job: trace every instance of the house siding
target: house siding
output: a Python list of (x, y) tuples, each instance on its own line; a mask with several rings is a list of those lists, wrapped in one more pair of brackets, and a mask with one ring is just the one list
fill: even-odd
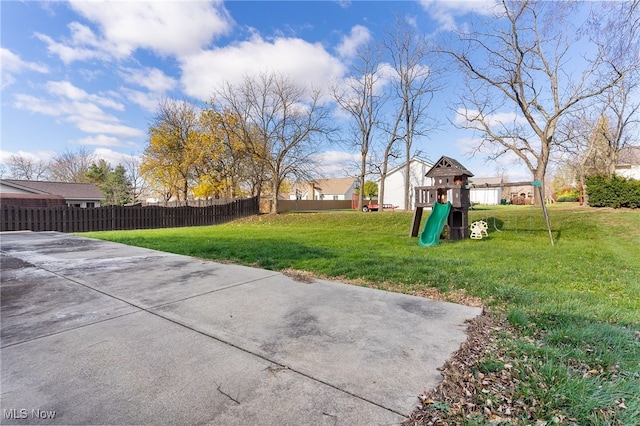
[(24, 194), (33, 194), (33, 192), (28, 192), (30, 191), (23, 190), (10, 186), (2, 184), (0, 184), (0, 193)]
[(497, 205), (501, 203), (503, 188), (470, 188), (470, 200), (472, 204), (491, 205)]
[[(385, 179), (385, 190), (383, 203), (398, 206), (398, 210), (403, 210), (405, 205), (404, 188), (406, 178), (406, 171), (404, 165), (394, 169), (388, 173)], [(427, 186), (432, 185), (433, 180), (425, 176), (427, 171), (434, 165), (417, 159), (412, 159), (410, 162), (409, 191), (410, 202), (409, 209), (414, 209), (415, 200), (414, 189), (416, 187)]]
[(621, 168), (621, 167), (616, 169), (616, 174), (619, 176), (629, 179), (635, 179), (640, 180), (640, 166), (631, 166), (627, 168)]

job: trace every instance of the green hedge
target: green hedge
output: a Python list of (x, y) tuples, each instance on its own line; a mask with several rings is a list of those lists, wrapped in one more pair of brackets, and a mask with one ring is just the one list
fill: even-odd
[(559, 196), (556, 201), (559, 202), (575, 202), (579, 201), (579, 196), (575, 195), (561, 195), (563, 196)]
[(586, 187), (586, 191), (588, 195), (588, 204), (593, 207), (608, 207), (619, 208), (623, 207), (632, 208), (636, 208), (640, 207), (640, 180), (628, 179), (614, 175), (612, 176), (599, 174), (590, 176), (585, 179)]

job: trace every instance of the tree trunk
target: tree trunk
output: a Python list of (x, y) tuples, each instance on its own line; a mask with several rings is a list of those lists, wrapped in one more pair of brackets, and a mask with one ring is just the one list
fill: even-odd
[(278, 212), (278, 195), (280, 183), (280, 180), (276, 177), (274, 177), (272, 187), (272, 198), (271, 213), (273, 214), (277, 214)]
[(366, 154), (363, 153), (362, 157), (361, 158), (361, 174), (359, 178), (359, 181), (360, 189), (358, 197), (358, 208), (361, 212), (364, 204), (364, 186), (365, 182), (366, 164)]
[(379, 192), (378, 197), (379, 211), (383, 211), (384, 199), (385, 182), (386, 174), (386, 170), (385, 170), (381, 173), (380, 177), (381, 177), (380, 181)]
[[(540, 165), (534, 172), (534, 180), (540, 181), (542, 186), (541, 191), (544, 197), (546, 193), (545, 188), (545, 183), (546, 165)], [(543, 206), (541, 205), (545, 201), (534, 192), (534, 205), (539, 206)]]

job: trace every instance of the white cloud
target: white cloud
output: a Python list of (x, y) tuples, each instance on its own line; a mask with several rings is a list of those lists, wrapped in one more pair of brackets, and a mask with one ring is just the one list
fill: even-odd
[(68, 25), (71, 34), (70, 38), (66, 39), (62, 42), (58, 42), (47, 35), (36, 32), (34, 36), (46, 44), (49, 53), (58, 56), (65, 64), (69, 64), (75, 61), (85, 61), (91, 59), (107, 60), (113, 55), (112, 51), (117, 50), (114, 46), (110, 46), (108, 42), (99, 41), (90, 28), (77, 22), (73, 22)]
[(40, 63), (24, 61), (20, 56), (8, 49), (0, 47), (0, 67), (1, 73), (0, 78), (2, 82), (0, 87), (3, 89), (14, 83), (16, 80), (13, 74), (18, 74), (23, 72), (30, 71), (41, 73), (49, 73), (49, 68), (45, 65)]
[(148, 111), (152, 112), (156, 111), (159, 103), (163, 96), (160, 94), (139, 91), (131, 89), (124, 88), (121, 89), (123, 94), (129, 101), (138, 105), (144, 109)]
[[(30, 152), (24, 151), (13, 152), (0, 150), (0, 163), (4, 164), (8, 164), (12, 155), (20, 156), (46, 162), (48, 161), (56, 155), (56, 151), (34, 151)], [(95, 148), (92, 154), (97, 159), (104, 159), (109, 164), (114, 167), (125, 162), (127, 160), (133, 158), (140, 158), (137, 156), (129, 155), (117, 152), (109, 148)]]
[(94, 59), (105, 61), (114, 58), (119, 60), (129, 57), (136, 49), (147, 49), (161, 56), (180, 56), (192, 53), (209, 44), (216, 37), (228, 33), (233, 25), (233, 21), (220, 1), (98, 1), (74, 0), (70, 2), (71, 8), (97, 26), (96, 30), (78, 22), (71, 22), (68, 26), (70, 35), (60, 40), (55, 40), (46, 34), (35, 33), (36, 37), (45, 43), (50, 54), (56, 55), (66, 64)]
[(0, 150), (0, 163), (8, 164), (12, 155), (33, 159), (32, 160), (47, 162), (55, 155), (55, 151), (39, 151), (29, 152), (20, 150), (16, 152), (12, 152), (3, 150)]
[(87, 133), (105, 133), (125, 138), (132, 138), (144, 136), (144, 132), (138, 129), (116, 123), (112, 123), (81, 117), (73, 118), (67, 120), (75, 124), (78, 129)]
[(334, 80), (344, 74), (345, 68), (341, 62), (331, 55), (319, 44), (313, 44), (297, 38), (278, 38), (270, 42), (255, 35), (252, 39), (222, 48), (204, 51), (183, 59), (182, 66), (182, 82), (185, 93), (196, 98), (206, 100), (226, 82), (233, 84), (239, 83), (247, 75), (251, 76), (266, 72), (272, 72), (284, 75), (307, 87), (325, 88)]
[(125, 159), (131, 156), (114, 151), (108, 148), (96, 148), (93, 153), (94, 157), (99, 159), (103, 159), (109, 164), (113, 167), (115, 167), (119, 164), (124, 163)]
[(350, 35), (343, 37), (342, 41), (336, 50), (341, 57), (353, 57), (356, 53), (358, 48), (371, 40), (371, 33), (365, 26), (357, 25), (351, 29)]
[(101, 134), (95, 136), (91, 136), (79, 139), (75, 141), (78, 145), (97, 146), (118, 147), (125, 146), (118, 138)]
[(144, 68), (140, 69), (128, 68), (122, 68), (119, 73), (125, 82), (145, 88), (148, 92), (126, 88), (121, 88), (121, 93), (130, 101), (140, 106), (147, 111), (155, 111), (160, 100), (166, 92), (175, 89), (178, 83), (177, 80), (167, 75), (162, 71), (156, 68)]
[(78, 88), (68, 81), (61, 81), (53, 82), (51, 81), (47, 83), (47, 89), (51, 94), (61, 96), (74, 101), (84, 101), (120, 111), (124, 110), (124, 105), (109, 98), (97, 95), (91, 95), (82, 89)]
[(360, 155), (343, 151), (331, 150), (320, 153), (317, 155), (316, 159), (323, 177), (342, 177), (355, 176), (359, 174), (357, 165), (360, 159)]
[(0, 47), (0, 63), (4, 71), (15, 73), (19, 73), (25, 71), (32, 71), (40, 73), (48, 73), (49, 69), (46, 65), (38, 63), (25, 61), (20, 58), (20, 56), (8, 49)]
[(15, 94), (13, 105), (16, 108), (53, 117), (57, 117), (66, 122), (74, 124), (79, 130), (93, 134), (104, 134), (127, 138), (140, 137), (144, 136), (144, 132), (138, 129), (122, 125), (117, 117), (104, 111), (103, 107), (120, 111), (124, 110), (124, 106), (120, 103), (101, 95), (90, 94), (66, 81), (48, 82), (45, 87), (54, 98), (38, 97), (26, 94)]
[(145, 68), (141, 69), (127, 68), (122, 68), (120, 74), (125, 81), (145, 88), (154, 93), (163, 93), (167, 91), (172, 90), (177, 86), (177, 81), (173, 78), (166, 75), (162, 70), (155, 68)]
[(496, 0), (418, 0), (423, 8), (432, 18), (438, 22), (443, 30), (454, 30), (457, 28), (456, 21), (456, 17), (471, 13), (483, 15), (490, 15), (493, 11), (496, 4)]
[(211, 42), (213, 38), (228, 33), (234, 23), (221, 1), (94, 1), (75, 0), (71, 2), (71, 7), (86, 18), (99, 25), (102, 34), (107, 45), (116, 47), (115, 53), (120, 57), (128, 55), (136, 49), (141, 48), (149, 49), (159, 54), (179, 56), (194, 52)]

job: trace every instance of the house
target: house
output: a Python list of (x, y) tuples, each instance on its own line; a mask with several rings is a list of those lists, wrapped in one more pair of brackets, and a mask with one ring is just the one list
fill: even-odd
[[(380, 201), (385, 204), (390, 204), (395, 206), (399, 206), (399, 209), (404, 209), (405, 203), (406, 162), (388, 171), (384, 181), (384, 200)], [(415, 202), (414, 187), (421, 187), (433, 185), (433, 180), (425, 175), (433, 167), (433, 163), (418, 157), (413, 157), (409, 162), (409, 209), (413, 210)], [(376, 183), (380, 186), (381, 179), (379, 177)]]
[[(0, 179), (0, 194), (3, 204), (11, 202), (20, 205), (36, 206), (43, 207), (58, 204), (60, 197), (67, 206), (84, 208), (97, 207), (107, 198), (96, 185), (88, 183), (71, 183), (5, 179)], [(23, 200), (31, 200), (27, 202)]]
[[(470, 192), (470, 200), (472, 205), (499, 205), (504, 197), (503, 193), (504, 189), (503, 184), (503, 178), (499, 177), (478, 178), (474, 177), (468, 181), (471, 185)], [(493, 187), (496, 185), (501, 185), (498, 187)], [(487, 187), (482, 186), (487, 185)]]
[(351, 200), (356, 190), (356, 180), (351, 176), (346, 178), (338, 178), (320, 179), (309, 182), (298, 182), (294, 183), (292, 192), (291, 192), (288, 199), (295, 200)]
[(615, 172), (618, 176), (624, 177), (630, 179), (635, 179), (640, 180), (640, 146), (630, 146), (620, 149), (618, 156), (618, 161), (616, 165)]
[(516, 183), (512, 183), (505, 186), (509, 186), (503, 191), (503, 196), (506, 200), (512, 204), (534, 204), (534, 199), (536, 195), (533, 185), (525, 183), (520, 184)]

